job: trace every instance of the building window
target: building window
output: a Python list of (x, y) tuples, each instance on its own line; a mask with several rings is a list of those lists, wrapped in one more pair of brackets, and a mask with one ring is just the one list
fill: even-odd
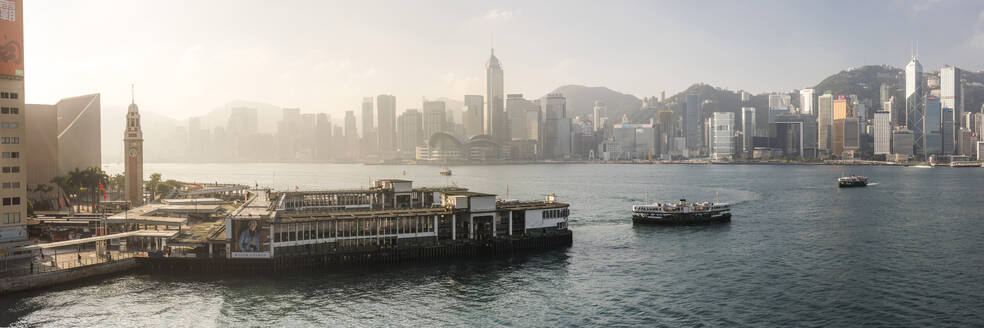
[(0, 138), (0, 143), (5, 144), (19, 144), (19, 137), (4, 137)]
[(20, 214), (19, 212), (12, 212), (10, 213), (4, 213), (3, 216), (3, 224), (13, 224), (20, 223), (21, 219)]
[(19, 158), (19, 152), (3, 152), (2, 154), (2, 158), (7, 159), (14, 159)]
[(5, 99), (11, 98), (10, 97), (10, 93), (6, 92), (0, 92), (0, 98)]
[(2, 199), (3, 203), (3, 206), (11, 206), (20, 205), (20, 197), (6, 197)]
[(14, 92), (10, 93), (10, 99), (18, 99), (18, 93), (12, 93)]
[(6, 114), (15, 115), (19, 114), (19, 109), (16, 107), (0, 107), (0, 114)]
[(2, 122), (1, 124), (0, 122), (0, 127), (7, 129), (16, 129), (19, 127), (19, 123), (17, 122)]
[(5, 182), (3, 183), (2, 184), (2, 188), (5, 189), (15, 189), (20, 188), (20, 182)]

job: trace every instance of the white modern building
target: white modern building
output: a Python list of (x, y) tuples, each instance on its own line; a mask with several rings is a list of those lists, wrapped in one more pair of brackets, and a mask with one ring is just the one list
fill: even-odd
[(914, 55), (905, 68), (905, 97), (906, 109), (905, 126), (913, 132), (914, 142), (914, 154), (922, 154), (923, 138), (923, 121), (924, 111), (922, 83), (922, 66), (918, 61)]
[(507, 136), (504, 108), (505, 103), (504, 84), (504, 74), (499, 60), (494, 54), (494, 49), (492, 49), (490, 57), (486, 67), (486, 105), (485, 116), (485, 134), (490, 136), (496, 140), (507, 140)]
[(815, 115), (815, 97), (814, 90), (809, 88), (800, 90), (800, 114), (805, 115)]
[(891, 121), (891, 113), (887, 111), (876, 111), (874, 114), (873, 126), (874, 124), (874, 155), (889, 155), (891, 152), (891, 137), (893, 129)]
[(607, 108), (604, 102), (599, 101), (595, 101), (593, 112), (593, 130), (596, 132), (604, 129), (608, 119)]
[(730, 112), (714, 112), (712, 119), (712, 134), (713, 138), (712, 149), (712, 158), (719, 160), (729, 160), (734, 158), (735, 150), (734, 142), (735, 140), (735, 130), (734, 132), (735, 118), (734, 113)]
[[(954, 128), (943, 128), (944, 132), (950, 129), (954, 131), (959, 131), (959, 127), (963, 126), (964, 110), (961, 80), (961, 71), (955, 67), (946, 65), (941, 68), (939, 75), (940, 79), (940, 98), (941, 108), (948, 109), (952, 109), (954, 116), (953, 124)], [(958, 144), (956, 133), (949, 136), (954, 144)]]

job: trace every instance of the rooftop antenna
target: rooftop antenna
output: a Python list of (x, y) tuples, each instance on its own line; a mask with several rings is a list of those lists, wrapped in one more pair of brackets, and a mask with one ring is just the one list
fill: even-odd
[(134, 84), (131, 84), (131, 103), (135, 103), (134, 90)]
[(490, 32), (490, 45), (491, 53), (494, 57), (494, 32)]

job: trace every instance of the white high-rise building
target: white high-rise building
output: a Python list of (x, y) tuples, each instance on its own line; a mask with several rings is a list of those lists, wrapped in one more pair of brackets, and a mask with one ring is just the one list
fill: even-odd
[[(941, 68), (939, 75), (940, 79), (940, 98), (941, 108), (951, 108), (954, 115), (954, 126), (953, 131), (959, 131), (959, 127), (963, 125), (963, 99), (961, 87), (961, 71), (955, 67), (947, 65)], [(958, 134), (951, 135), (953, 144), (959, 145), (956, 139)]]
[(905, 126), (913, 132), (914, 142), (914, 154), (922, 154), (923, 138), (923, 121), (924, 112), (923, 95), (922, 66), (918, 61), (914, 55), (905, 68), (905, 95), (906, 109)]
[(595, 132), (599, 131), (604, 129), (604, 126), (607, 121), (607, 108), (604, 102), (599, 101), (595, 101), (594, 109), (593, 114), (593, 128)]
[(891, 119), (891, 113), (887, 111), (876, 111), (874, 114), (874, 118), (873, 122), (874, 126), (874, 155), (887, 155), (891, 154), (891, 137), (893, 129)]
[(712, 146), (712, 158), (719, 160), (733, 159), (735, 151), (734, 142), (734, 132), (733, 128), (735, 123), (735, 117), (733, 112), (713, 112), (711, 128), (713, 141)]
[(500, 61), (494, 54), (494, 49), (492, 49), (490, 57), (486, 67), (486, 92), (485, 129), (485, 133), (494, 139), (502, 141), (508, 139), (508, 134), (506, 130), (506, 122), (504, 108), (505, 104), (504, 83), (504, 76)]
[(778, 93), (773, 93), (769, 95), (769, 109), (777, 109), (788, 110), (791, 106), (791, 95), (788, 93), (782, 93), (776, 92)]
[(805, 115), (815, 115), (814, 111), (815, 103), (815, 97), (813, 89), (801, 89), (800, 92), (800, 114)]

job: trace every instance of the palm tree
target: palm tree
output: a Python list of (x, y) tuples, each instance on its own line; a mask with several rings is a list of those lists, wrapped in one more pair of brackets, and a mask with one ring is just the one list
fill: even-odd
[(145, 187), (147, 191), (151, 192), (152, 196), (151, 200), (156, 200), (158, 192), (159, 186), (162, 180), (162, 175), (159, 173), (154, 173), (150, 175), (150, 180), (147, 182)]

